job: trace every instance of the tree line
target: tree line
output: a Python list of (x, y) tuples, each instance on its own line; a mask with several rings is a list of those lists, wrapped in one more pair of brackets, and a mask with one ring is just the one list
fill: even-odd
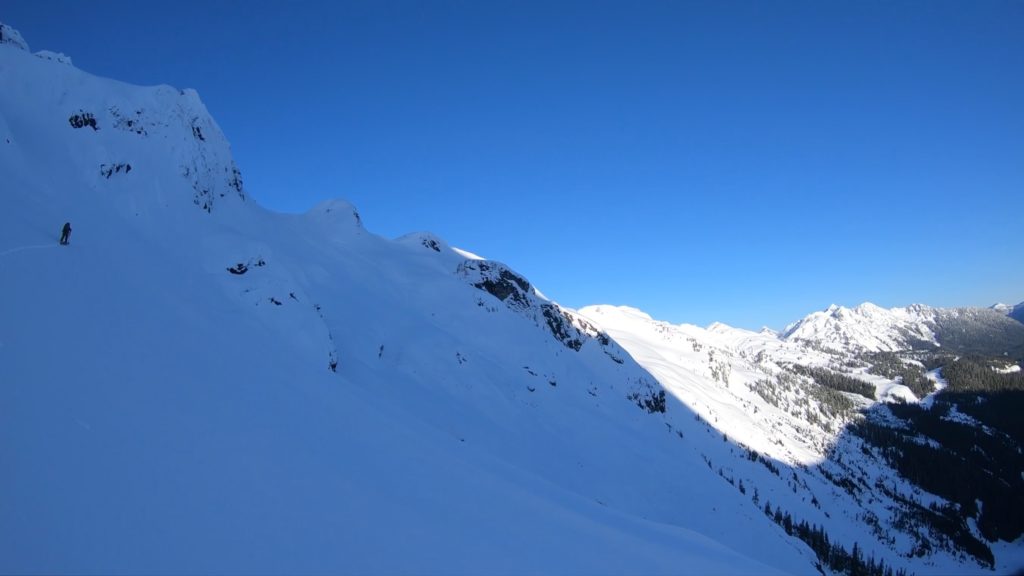
[(858, 544), (854, 543), (852, 551), (847, 551), (839, 542), (831, 542), (824, 527), (809, 523), (805, 520), (795, 522), (790, 514), (778, 507), (773, 508), (767, 500), (763, 510), (766, 516), (784, 529), (788, 535), (795, 536), (805, 542), (815, 553), (819, 560), (837, 573), (853, 576), (907, 576), (906, 570), (902, 569), (894, 570), (883, 561), (873, 558), (865, 559)]
[(902, 384), (907, 386), (919, 399), (934, 391), (934, 383), (925, 376), (923, 368), (915, 364), (909, 364), (901, 359), (895, 352), (873, 352), (864, 354), (864, 359), (871, 365), (868, 372), (891, 379), (900, 379)]
[(793, 372), (811, 378), (819, 385), (834, 390), (856, 394), (875, 401), (875, 386), (859, 379), (822, 367), (817, 367), (794, 364), (790, 367)]
[[(867, 419), (850, 428), (853, 433), (878, 448), (886, 461), (902, 475), (922, 488), (953, 503), (955, 508), (921, 516), (934, 529), (948, 537), (955, 546), (987, 564), (993, 563), (991, 549), (971, 534), (965, 519), (974, 518), (983, 537), (989, 541), (1012, 541), (1024, 535), (1024, 455), (1021, 450), (1024, 428), (1020, 415), (1024, 410), (1024, 376), (1020, 372), (1000, 373), (992, 368), (1005, 363), (972, 356), (949, 361), (941, 370), (950, 385), (937, 395), (930, 410), (915, 404), (889, 404), (886, 409), (909, 426), (901, 429)], [(935, 443), (921, 443), (921, 436), (931, 439)]]

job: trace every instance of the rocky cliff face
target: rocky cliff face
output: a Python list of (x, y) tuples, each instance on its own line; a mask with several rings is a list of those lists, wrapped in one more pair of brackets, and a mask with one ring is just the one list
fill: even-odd
[(28, 45), (24, 40), (18, 31), (5, 24), (0, 23), (0, 44), (5, 44), (21, 50), (28, 51), (29, 49)]
[(119, 205), (121, 212), (140, 215), (179, 206), (183, 201), (209, 214), (247, 200), (240, 171), (234, 163), (227, 140), (194, 91), (174, 89), (168, 86), (135, 87), (92, 76), (73, 67), (69, 58), (48, 52), (31, 54), (21, 36), (5, 25), (2, 32), (5, 64), (0, 76), (5, 86), (0, 102), (9, 112), (0, 124), (6, 154), (31, 158), (32, 173), (25, 172), (29, 165), (22, 163), (8, 167), (7, 178), (16, 181), (39, 178), (41, 170), (61, 177), (73, 175), (75, 185)]

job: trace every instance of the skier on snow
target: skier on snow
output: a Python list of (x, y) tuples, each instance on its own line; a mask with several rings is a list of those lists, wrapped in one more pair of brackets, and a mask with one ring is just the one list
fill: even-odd
[(69, 245), (69, 237), (72, 229), (69, 222), (65, 222), (63, 226), (61, 235), (60, 240), (60, 245)]

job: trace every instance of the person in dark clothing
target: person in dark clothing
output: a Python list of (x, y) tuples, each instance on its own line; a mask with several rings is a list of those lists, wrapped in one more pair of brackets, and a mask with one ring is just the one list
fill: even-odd
[(63, 226), (61, 235), (60, 240), (60, 245), (69, 245), (69, 239), (72, 228), (69, 222), (66, 222)]

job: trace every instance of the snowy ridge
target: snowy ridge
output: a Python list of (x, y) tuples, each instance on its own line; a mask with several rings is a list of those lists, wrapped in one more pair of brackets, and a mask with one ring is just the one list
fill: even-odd
[(1015, 305), (998, 304), (992, 307), (999, 312), (1003, 313), (1017, 321), (1024, 323), (1024, 301)]
[(934, 322), (936, 310), (922, 305), (914, 305), (903, 308), (884, 309), (870, 303), (864, 303), (854, 308), (832, 305), (823, 311), (813, 313), (784, 329), (782, 337), (791, 341), (801, 340), (815, 343), (835, 351), (865, 351), (874, 352), (903, 350), (911, 348), (913, 344), (925, 343), (938, 344), (931, 326)]
[(1002, 314), (1011, 315), (1016, 307), (1013, 305), (1002, 303), (997, 303), (989, 307), (993, 310)]
[[(20, 114), (5, 113), (0, 130), (9, 153), (31, 158), (38, 170), (75, 174), (79, 193), (92, 193), (116, 204), (123, 214), (139, 218), (146, 225), (165, 221), (165, 208), (177, 209), (184, 200), (210, 213), (217, 204), (223, 209), (246, 199), (240, 173), (234, 165), (227, 140), (194, 91), (163, 86), (139, 88), (91, 76), (62, 61), (34, 57), (26, 52), (8, 49), (4, 51), (5, 67), (0, 73), (7, 89), (1, 97), (4, 111), (18, 110)], [(10, 174), (13, 186), (30, 186), (32, 176), (38, 179), (40, 172), (24, 176), (21, 169)], [(60, 90), (53, 88), (53, 78), (60, 77), (67, 88)], [(57, 200), (51, 186), (43, 192)], [(138, 189), (150, 190), (140, 197)]]
[(18, 31), (5, 24), (0, 23), (0, 44), (5, 44), (25, 51), (29, 51), (28, 45), (24, 40)]

